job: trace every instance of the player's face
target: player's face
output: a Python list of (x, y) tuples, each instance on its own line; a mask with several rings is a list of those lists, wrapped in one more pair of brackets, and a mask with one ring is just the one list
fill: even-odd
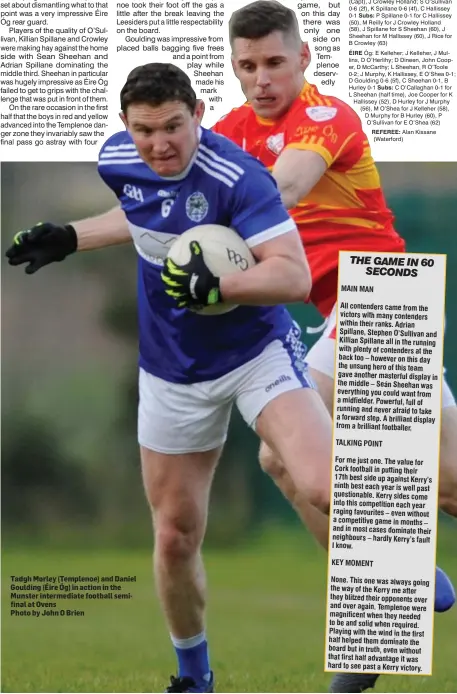
[(240, 82), (242, 90), (258, 116), (270, 119), (276, 119), (282, 116), (288, 109), (301, 90), (304, 82), (304, 72), (310, 62), (310, 53), (308, 44), (304, 43), (297, 45), (292, 38), (285, 35), (281, 31), (276, 31), (262, 38), (253, 40), (242, 38), (236, 38), (233, 43), (232, 51), (232, 65), (236, 75)]
[(191, 159), (198, 145), (198, 127), (202, 119), (204, 110), (203, 102), (199, 101), (193, 115), (186, 103), (178, 101), (164, 102), (159, 106), (152, 106), (145, 103), (133, 104), (128, 107), (126, 115), (121, 114), (121, 118), (129, 131), (140, 156), (159, 176), (167, 177), (177, 175), (184, 171)]

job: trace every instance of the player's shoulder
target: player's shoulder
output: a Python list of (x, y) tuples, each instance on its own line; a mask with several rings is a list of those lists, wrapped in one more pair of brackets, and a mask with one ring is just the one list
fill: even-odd
[(233, 132), (237, 127), (242, 126), (245, 121), (249, 116), (252, 110), (252, 108), (248, 102), (246, 102), (239, 107), (235, 107), (225, 115), (220, 118), (212, 128), (213, 132), (228, 136), (231, 136)]
[(345, 120), (349, 120), (361, 126), (361, 121), (358, 115), (350, 105), (337, 97), (320, 93), (314, 85), (307, 85), (300, 96), (295, 102), (290, 112), (288, 120), (301, 120), (311, 122), (315, 124), (324, 124), (328, 121)]
[[(335, 116), (341, 115), (353, 118), (360, 122), (360, 118), (356, 111), (346, 102), (332, 95), (321, 95), (322, 100), (326, 100), (324, 104), (318, 104), (312, 107), (313, 108), (325, 109), (326, 108), (330, 109), (332, 114), (336, 110)], [(318, 111), (319, 114), (325, 114), (325, 110)], [(316, 114), (316, 111), (312, 112)]]
[(102, 145), (99, 152), (99, 162), (100, 164), (103, 160), (116, 159), (116, 153), (121, 157), (125, 157), (129, 155), (138, 159), (139, 156), (130, 134), (126, 129), (115, 133), (108, 138)]
[(258, 174), (262, 172), (268, 173), (266, 168), (256, 159), (236, 144), (224, 136), (203, 128), (197, 156), (197, 162), (206, 173), (228, 175), (231, 181), (237, 182), (242, 178), (246, 179), (254, 173)]

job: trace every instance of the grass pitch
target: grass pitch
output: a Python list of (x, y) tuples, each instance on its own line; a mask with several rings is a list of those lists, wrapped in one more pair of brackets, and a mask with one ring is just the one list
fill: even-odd
[[(5, 549), (3, 555), (2, 692), (162, 692), (175, 668), (174, 656), (153, 590), (149, 550), (63, 551), (36, 547), (32, 549)], [(332, 675), (323, 673), (324, 660), (326, 560), (323, 553), (302, 533), (281, 533), (235, 550), (205, 552), (209, 583), (208, 633), (217, 692), (326, 692)], [(60, 601), (58, 607), (84, 610), (85, 617), (10, 617), (10, 579), (12, 575), (135, 575), (138, 581), (121, 589), (132, 594), (132, 599)], [(456, 647), (457, 637), (457, 608), (436, 618), (434, 675), (430, 677), (382, 676), (377, 692), (455, 692), (457, 681)], [(440, 533), (439, 562), (457, 582), (456, 526)]]

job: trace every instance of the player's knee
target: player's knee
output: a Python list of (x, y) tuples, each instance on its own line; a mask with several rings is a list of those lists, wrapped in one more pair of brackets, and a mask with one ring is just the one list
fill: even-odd
[(298, 492), (298, 496), (302, 496), (314, 507), (326, 515), (328, 515), (330, 510), (330, 496), (329, 489), (317, 482), (307, 486), (307, 488)]
[(262, 443), (259, 452), (259, 460), (261, 468), (264, 472), (276, 480), (280, 478), (283, 470), (283, 466), (277, 455), (269, 448), (266, 444)]
[(315, 478), (307, 479), (306, 476), (301, 476), (300, 479), (293, 479), (287, 468), (281, 460), (266, 444), (262, 443), (259, 453), (259, 459), (262, 470), (272, 478), (289, 502), (299, 508), (301, 499), (304, 499), (313, 506), (322, 512), (328, 515), (330, 507), (330, 490), (324, 479)]
[(457, 519), (457, 490), (454, 490), (455, 494), (452, 494), (447, 491), (443, 491), (443, 493), (440, 493), (439, 500), (440, 509), (445, 513)]
[(155, 551), (161, 560), (169, 564), (178, 564), (190, 560), (198, 551), (202, 540), (198, 521), (194, 518), (177, 517), (164, 520), (157, 519), (155, 522)]

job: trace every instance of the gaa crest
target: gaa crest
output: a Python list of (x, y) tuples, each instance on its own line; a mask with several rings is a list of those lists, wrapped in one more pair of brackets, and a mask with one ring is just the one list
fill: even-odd
[(197, 223), (201, 222), (206, 216), (208, 212), (209, 206), (208, 202), (202, 192), (196, 191), (189, 196), (186, 201), (186, 213), (190, 220)]
[(279, 155), (284, 147), (284, 133), (278, 133), (280, 134), (273, 135), (267, 138), (266, 142), (268, 149), (276, 155)]

